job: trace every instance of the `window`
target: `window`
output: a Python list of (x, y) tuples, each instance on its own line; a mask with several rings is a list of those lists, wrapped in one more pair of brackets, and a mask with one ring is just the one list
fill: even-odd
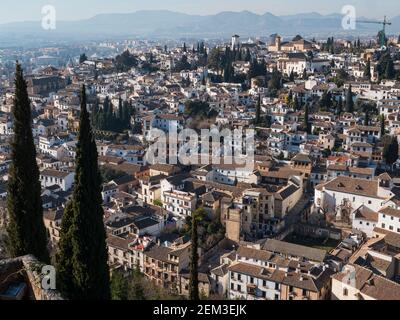
[(302, 295), (305, 296), (307, 296), (307, 290), (305, 289), (302, 290)]
[(349, 289), (345, 288), (343, 290), (343, 296), (348, 296), (348, 290)]
[(238, 285), (237, 288), (238, 291), (241, 291), (241, 285)]

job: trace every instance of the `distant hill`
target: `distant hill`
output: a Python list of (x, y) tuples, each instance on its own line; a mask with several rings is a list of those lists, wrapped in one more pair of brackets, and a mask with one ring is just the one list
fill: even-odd
[[(0, 38), (7, 37), (21, 38), (36, 35), (42, 37), (64, 37), (83, 38), (117, 36), (136, 36), (152, 38), (177, 38), (190, 37), (213, 38), (226, 38), (233, 34), (238, 34), (243, 37), (254, 36), (267, 36), (273, 33), (278, 33), (284, 36), (291, 36), (299, 34), (309, 37), (376, 35), (381, 28), (379, 24), (358, 24), (356, 30), (352, 31), (344, 30), (341, 25), (342, 18), (340, 14), (323, 15), (313, 12), (282, 16), (276, 16), (270, 13), (256, 14), (248, 11), (236, 12), (223, 12), (213, 15), (200, 16), (161, 10), (163, 11), (139, 11), (132, 13), (110, 14), (101, 14), (89, 19), (77, 21), (61, 21), (57, 23), (57, 29), (53, 31), (46, 31), (41, 28), (40, 22), (21, 22), (4, 24), (0, 25)], [(394, 24), (387, 29), (388, 34), (400, 34), (400, 15), (390, 21)]]

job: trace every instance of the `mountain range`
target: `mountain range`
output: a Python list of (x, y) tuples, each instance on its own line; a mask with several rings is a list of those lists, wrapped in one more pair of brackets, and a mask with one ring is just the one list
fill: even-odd
[[(227, 11), (212, 15), (193, 15), (163, 10), (159, 11), (150, 11), (139, 11), (132, 13), (108, 14), (100, 14), (88, 19), (75, 21), (58, 21), (56, 30), (47, 31), (41, 28), (41, 22), (19, 22), (0, 24), (0, 38), (14, 38), (44, 37), (48, 36), (56, 39), (61, 37), (86, 38), (120, 36), (135, 36), (143, 38), (211, 38), (215, 39), (228, 37), (234, 34), (238, 34), (242, 37), (265, 37), (274, 33), (278, 33), (284, 36), (292, 36), (298, 34), (308, 37), (345, 36), (367, 36), (376, 35), (383, 25), (357, 23), (357, 30), (343, 30), (342, 25), (342, 15), (338, 14), (321, 15), (315, 12), (283, 16), (277, 16), (270, 13), (258, 14), (247, 11), (235, 12)], [(390, 19), (392, 25), (387, 27), (387, 34), (400, 34), (400, 15)], [(359, 20), (374, 21), (360, 16)]]

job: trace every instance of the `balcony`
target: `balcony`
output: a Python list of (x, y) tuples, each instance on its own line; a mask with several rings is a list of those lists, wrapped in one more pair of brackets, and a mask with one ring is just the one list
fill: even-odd
[(257, 286), (253, 284), (249, 284), (248, 286), (247, 284), (247, 294), (254, 296), (257, 296)]

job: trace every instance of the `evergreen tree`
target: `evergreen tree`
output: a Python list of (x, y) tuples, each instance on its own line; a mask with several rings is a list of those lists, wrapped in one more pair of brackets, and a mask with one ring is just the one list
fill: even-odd
[(185, 52), (187, 52), (186, 43), (184, 43), (183, 46), (183, 52), (187, 53)]
[(286, 104), (289, 106), (291, 106), (293, 101), (293, 94), (291, 90), (290, 90), (286, 99)]
[(190, 264), (190, 275), (189, 294), (190, 300), (199, 300), (198, 274), (198, 239), (197, 220), (197, 216), (202, 214), (202, 210), (201, 208), (193, 212), (192, 216), (191, 235), (191, 241)]
[(91, 114), (91, 121), (92, 125), (94, 128), (98, 128), (98, 124), (99, 110), (100, 112), (99, 105), (99, 101), (97, 98), (93, 106)]
[(146, 300), (146, 298), (144, 290), (142, 283), (143, 277), (141, 273), (140, 272), (139, 265), (138, 267), (137, 265), (132, 274), (132, 280), (129, 284), (128, 290), (128, 294), (129, 300)]
[(347, 92), (346, 99), (346, 111), (349, 113), (353, 113), (354, 111), (354, 104), (352, 91), (352, 87), (353, 86), (349, 85), (349, 88)]
[(88, 60), (86, 54), (84, 53), (80, 55), (79, 62), (81, 64), (86, 61)]
[(308, 103), (305, 104), (304, 117), (304, 126), (305, 130), (309, 135), (311, 130), (311, 129), (309, 121), (309, 107)]
[[(101, 178), (98, 168), (98, 158), (96, 144), (93, 136), (86, 105), (86, 97), (85, 86), (82, 86), (80, 122), (76, 152), (76, 165), (74, 187), (71, 203), (67, 206), (62, 223), (64, 227), (61, 234), (60, 243), (67, 243), (71, 244), (60, 248), (58, 258), (58, 272), (65, 269), (70, 273), (63, 273), (59, 278), (64, 280), (60, 288), (69, 288), (64, 291), (69, 299), (78, 300), (105, 300), (110, 299), (109, 274), (107, 260), (106, 235), (103, 220), (103, 214), (101, 192)], [(70, 264), (61, 263), (70, 258)]]
[(381, 137), (382, 139), (385, 135), (385, 116), (382, 114), (380, 117), (380, 129)]
[(369, 110), (366, 110), (365, 112), (364, 125), (367, 126), (368, 126), (370, 121)]
[(308, 77), (306, 67), (303, 71), (302, 79), (304, 80), (308, 80)]
[(324, 92), (320, 99), (320, 103), (319, 103), (322, 110), (329, 110), (332, 106), (332, 97), (330, 92), (328, 92), (324, 91)]
[(256, 108), (256, 123), (258, 126), (261, 122), (261, 97), (259, 94), (257, 103)]
[(343, 99), (341, 95), (339, 98), (339, 100), (337, 106), (337, 115), (339, 115), (340, 116), (343, 111)]
[(251, 56), (249, 48), (248, 49), (247, 47), (245, 56), (244, 60), (246, 61), (250, 61), (251, 60)]
[(112, 274), (110, 282), (111, 299), (114, 300), (127, 300), (128, 298), (128, 283), (127, 281), (121, 273), (115, 270)]
[(58, 251), (56, 255), (57, 271), (57, 281), (58, 289), (64, 297), (72, 297), (74, 292), (74, 284), (72, 275), (73, 273), (73, 259), (72, 261), (73, 253), (72, 232), (73, 221), (74, 217), (74, 213), (73, 209), (72, 202), (68, 202), (64, 211), (62, 218), (60, 236), (60, 240), (58, 246)]
[(290, 80), (288, 81), (293, 82), (295, 78), (293, 70), (290, 72), (289, 79)]
[(122, 115), (123, 123), (123, 128), (125, 129), (129, 129), (131, 125), (131, 111), (134, 110), (130, 104), (126, 101), (125, 101), (123, 105), (123, 117)]
[(293, 107), (295, 111), (298, 111), (300, 108), (300, 103), (298, 98), (296, 96), (294, 99)]
[(389, 52), (384, 52), (386, 53), (381, 54), (377, 66), (377, 70), (379, 77), (380, 81), (382, 79), (394, 79), (396, 74), (394, 67), (393, 59), (390, 54)]
[(33, 139), (32, 129), (31, 106), (21, 66), (17, 61), (15, 79), (15, 95), (12, 108), (12, 112), (14, 120), (14, 136), (11, 145), (11, 163), (9, 172), (7, 205), (9, 218), (9, 222), (7, 227), (8, 235), (8, 249), (9, 253), (12, 257), (16, 257), (31, 254), (41, 261), (47, 263), (49, 262), (49, 257), (47, 249), (47, 235), (43, 220), (43, 212), (41, 196), (41, 185), (39, 179), (39, 171), (36, 160), (36, 151)]
[(364, 69), (364, 76), (370, 80), (371, 78), (371, 62), (369, 58)]
[(123, 105), (122, 100), (123, 99), (119, 98), (118, 111), (117, 128), (116, 128), (118, 132), (122, 132), (124, 129), (124, 120)]
[(383, 158), (385, 161), (387, 165), (392, 166), (398, 160), (399, 154), (399, 144), (397, 138), (397, 136), (385, 136), (383, 140), (384, 142), (383, 154)]
[(271, 75), (271, 79), (268, 82), (268, 88), (270, 92), (271, 96), (272, 96), (276, 95), (277, 89), (278, 91), (281, 87), (282, 83), (282, 78), (280, 72), (275, 67)]
[(385, 72), (385, 78), (391, 80), (395, 78), (396, 74), (396, 72), (394, 66), (393, 59), (390, 57), (387, 62)]

